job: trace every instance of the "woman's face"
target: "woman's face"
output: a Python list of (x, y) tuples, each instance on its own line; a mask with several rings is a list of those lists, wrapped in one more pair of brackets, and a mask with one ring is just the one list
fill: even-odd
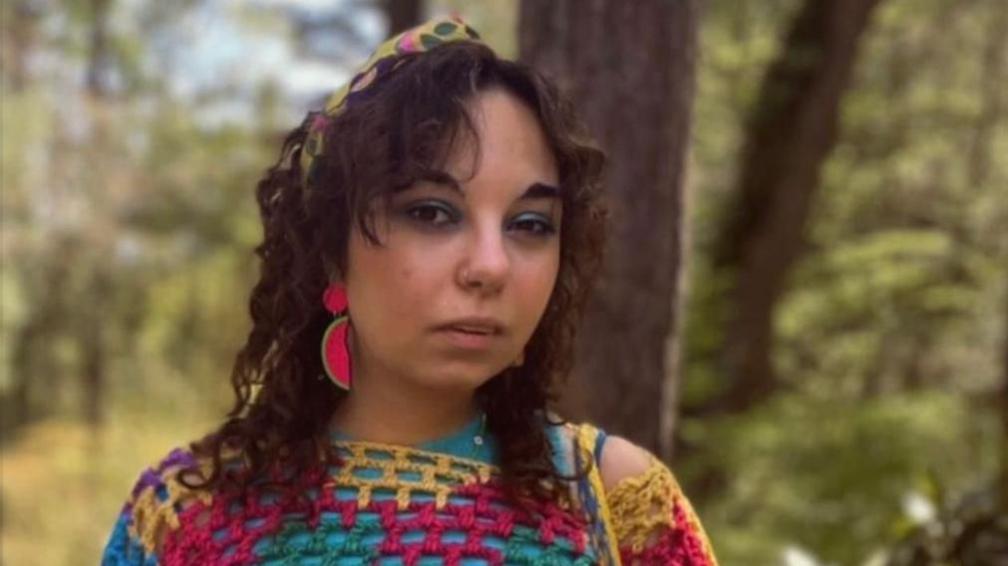
[(521, 101), (505, 91), (494, 89), (477, 94), (468, 106), (479, 141), (478, 161), (472, 141), (461, 138), (450, 155), (445, 168), (459, 183), (458, 187), (422, 182), (394, 195), (388, 208), (377, 213), (375, 226), (381, 245), (372, 245), (356, 229), (350, 237), (346, 283), (352, 328), (355, 375), (363, 379), (380, 375), (430, 389), (473, 390), (503, 369), (516, 362), (544, 312), (557, 277), (560, 254), (561, 205), (556, 164), (536, 115)]

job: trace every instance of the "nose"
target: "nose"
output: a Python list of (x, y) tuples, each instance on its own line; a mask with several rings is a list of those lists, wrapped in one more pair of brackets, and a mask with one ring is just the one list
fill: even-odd
[(458, 271), (458, 281), (463, 288), (475, 290), (488, 294), (498, 292), (504, 285), (511, 270), (511, 262), (501, 231), (495, 228), (475, 230), (470, 239), (466, 254)]

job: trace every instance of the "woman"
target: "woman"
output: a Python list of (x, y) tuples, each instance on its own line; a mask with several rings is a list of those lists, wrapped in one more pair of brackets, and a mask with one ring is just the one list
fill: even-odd
[(212, 435), (172, 454), (142, 475), (112, 534), (103, 560), (110, 564), (292, 564), (715, 564), (703, 531), (668, 469), (639, 447), (587, 425), (566, 424), (547, 411), (556, 381), (570, 370), (575, 324), (596, 271), (604, 217), (597, 186), (603, 157), (584, 139), (568, 105), (548, 82), (524, 66), (498, 59), (463, 22), (453, 19), (432, 21), (384, 43), (348, 85), (288, 137), (279, 159), (257, 186), (265, 237), (258, 249), (263, 273), (251, 296), (252, 330), (231, 375), (237, 401), (227, 421)]

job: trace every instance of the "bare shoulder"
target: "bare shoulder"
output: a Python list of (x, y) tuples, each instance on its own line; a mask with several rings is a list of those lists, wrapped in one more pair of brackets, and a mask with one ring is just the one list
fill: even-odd
[(606, 492), (611, 490), (623, 480), (642, 475), (653, 465), (654, 457), (649, 451), (621, 437), (611, 435), (606, 438), (600, 459), (600, 472)]
[[(649, 470), (656, 461), (655, 457), (647, 450), (620, 436), (614, 435), (605, 435), (605, 440), (599, 456), (599, 471), (605, 491), (609, 492), (624, 480), (640, 476)], [(570, 423), (560, 429), (571, 444), (576, 445), (579, 433), (585, 427)], [(589, 426), (589, 430), (594, 429), (593, 425)]]

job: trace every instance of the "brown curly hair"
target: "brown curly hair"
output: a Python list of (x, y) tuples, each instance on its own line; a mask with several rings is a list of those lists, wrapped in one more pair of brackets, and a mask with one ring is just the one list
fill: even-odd
[[(261, 261), (261, 277), (251, 294), (250, 307), (253, 327), (236, 360), (231, 378), (236, 401), (225, 422), (212, 434), (192, 445), (193, 451), (211, 462), (209, 475), (186, 479), (186, 484), (214, 489), (245, 488), (251, 478), (261, 478), (280, 461), (288, 479), (314, 466), (340, 463), (328, 447), (326, 426), (346, 394), (324, 379), (318, 345), (331, 317), (319, 300), (332, 275), (345, 272), (350, 231), (356, 227), (372, 242), (379, 243), (371, 224), (373, 205), (420, 180), (445, 181), (444, 152), (464, 132), (475, 132), (464, 104), (483, 89), (501, 88), (525, 103), (540, 120), (558, 167), (562, 202), (561, 255), (558, 277), (544, 314), (525, 349), (525, 364), (505, 369), (477, 389), (476, 400), (487, 416), (487, 426), (499, 441), (503, 484), (509, 496), (560, 497), (561, 477), (554, 468), (541, 417), (557, 396), (556, 384), (571, 371), (576, 326), (600, 265), (606, 214), (600, 198), (600, 177), (605, 157), (588, 139), (570, 104), (547, 79), (525, 65), (499, 58), (484, 44), (458, 40), (418, 54), (403, 55), (398, 68), (379, 79), (326, 124), (323, 149), (306, 176), (299, 163), (309, 126), (317, 115), (312, 113), (286, 138), (278, 161), (257, 185), (257, 198), (264, 227), (264, 240), (255, 250)], [(241, 466), (224, 465), (237, 453)]]

